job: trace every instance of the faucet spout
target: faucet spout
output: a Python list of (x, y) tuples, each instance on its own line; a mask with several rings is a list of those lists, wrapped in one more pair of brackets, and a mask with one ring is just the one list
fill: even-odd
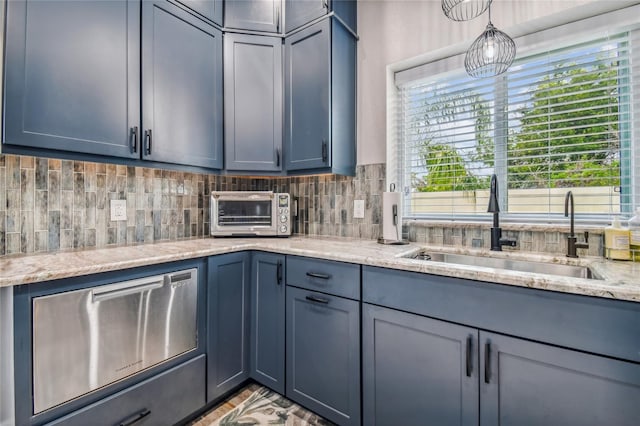
[(574, 227), (574, 200), (573, 196), (572, 191), (568, 191), (565, 196), (564, 211), (564, 217), (570, 217), (570, 237), (575, 236)]
[(574, 210), (574, 200), (573, 196), (572, 191), (568, 191), (566, 195), (565, 194), (564, 215), (566, 217), (570, 217), (570, 233), (567, 238), (567, 252), (566, 256), (572, 258), (577, 258), (577, 248), (587, 249), (589, 248), (588, 237), (588, 232), (585, 232), (585, 243), (578, 243), (575, 235), (574, 220), (575, 213)]
[(502, 246), (505, 245), (512, 247), (516, 247), (516, 240), (506, 238), (502, 238), (502, 231), (499, 224), (499, 214), (500, 210), (498, 202), (498, 186), (496, 173), (491, 175), (490, 188), (489, 203), (487, 211), (489, 213), (493, 213), (493, 225), (491, 229), (491, 251), (502, 251)]

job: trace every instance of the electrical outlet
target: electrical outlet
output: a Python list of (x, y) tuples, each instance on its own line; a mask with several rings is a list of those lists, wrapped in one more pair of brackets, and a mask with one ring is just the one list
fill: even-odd
[(127, 221), (127, 204), (126, 200), (110, 200), (110, 221)]
[(364, 218), (365, 216), (365, 207), (364, 200), (354, 200), (354, 204), (353, 215), (354, 218)]

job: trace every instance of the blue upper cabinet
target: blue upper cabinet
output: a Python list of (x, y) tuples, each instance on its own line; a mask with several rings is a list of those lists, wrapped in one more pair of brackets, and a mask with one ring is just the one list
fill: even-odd
[(355, 31), (357, 19), (356, 10), (356, 0), (285, 0), (285, 7), (286, 13), (285, 22), (285, 32), (290, 32), (316, 19), (328, 14), (331, 11), (335, 12), (348, 27)]
[(223, 0), (176, 0), (195, 12), (219, 25), (222, 25), (223, 17)]
[(282, 170), (282, 38), (236, 34), (226, 34), (224, 42), (224, 50), (225, 85), (224, 90), (225, 120), (225, 170), (244, 171), (258, 171), (277, 172)]
[(165, 1), (143, 1), (142, 66), (143, 118), (142, 148), (144, 159), (163, 162), (213, 168), (222, 168), (222, 35), (219, 30), (183, 10), (177, 6)]
[(224, 26), (228, 28), (257, 31), (277, 33), (281, 31), (282, 13), (282, 4), (281, 0), (225, 0)]
[(356, 149), (356, 37), (335, 18), (321, 21), (290, 36), (285, 39), (285, 161), (286, 169), (291, 172), (331, 172), (340, 174), (351, 175), (355, 174)]
[(140, 89), (139, 62), (140, 3), (136, 1), (27, 1), (7, 1), (6, 55), (5, 72), (4, 143), (23, 147), (133, 158), (139, 158), (136, 136), (139, 124)]

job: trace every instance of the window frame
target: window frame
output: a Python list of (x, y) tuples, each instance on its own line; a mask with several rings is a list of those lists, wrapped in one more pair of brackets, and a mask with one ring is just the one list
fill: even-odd
[[(602, 10), (597, 7), (588, 5), (583, 8), (581, 19), (577, 20), (573, 9), (533, 21), (523, 29), (508, 30), (514, 37), (518, 50), (518, 57), (527, 57), (553, 50), (552, 46), (571, 46), (590, 40), (627, 31), (640, 31), (640, 4), (611, 10)], [(401, 186), (403, 169), (402, 163), (405, 147), (401, 145), (400, 126), (402, 112), (399, 86), (404, 82), (416, 80), (435, 74), (442, 74), (463, 68), (464, 55), (469, 42), (466, 42), (431, 52), (412, 59), (389, 65), (387, 71), (387, 187), (392, 183), (402, 190)], [(632, 216), (636, 206), (640, 206), (640, 165), (640, 111), (634, 111), (635, 117), (632, 124), (630, 141), (634, 145), (631, 150), (632, 167), (629, 176), (631, 214), (625, 212), (620, 214), (623, 219)], [(403, 209), (402, 217), (406, 219), (425, 220), (486, 222), (491, 220), (491, 215), (473, 214), (429, 214), (413, 215), (405, 214)], [(502, 219), (507, 222), (550, 223), (567, 221), (561, 215), (552, 214), (518, 213), (503, 212)], [(576, 221), (587, 224), (604, 224), (610, 222), (606, 214), (593, 215), (576, 213)], [(640, 94), (630, 103), (640, 109)], [(506, 191), (502, 191), (500, 205), (504, 205)], [(501, 188), (506, 188), (506, 175), (498, 177), (504, 181)], [(640, 83), (636, 80), (633, 87), (640, 87)], [(403, 205), (409, 201), (403, 196)], [(636, 36), (636, 40), (640, 43), (640, 37)]]

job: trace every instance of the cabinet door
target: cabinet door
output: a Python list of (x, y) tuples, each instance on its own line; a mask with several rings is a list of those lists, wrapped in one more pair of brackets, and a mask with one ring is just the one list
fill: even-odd
[(223, 0), (176, 0), (197, 13), (219, 25), (222, 25), (223, 7)]
[(341, 425), (360, 425), (360, 335), (359, 302), (343, 298), (291, 287), (287, 287), (287, 321), (286, 325), (287, 371), (286, 396), (312, 410), (331, 421)]
[(281, 12), (282, 8), (280, 0), (225, 0), (225, 27), (230, 28), (270, 32), (279, 32), (282, 18)]
[(329, 167), (331, 163), (330, 117), (329, 115), (330, 101), (329, 97), (331, 60), (330, 55), (330, 20), (325, 20), (285, 39), (285, 161), (287, 170), (300, 170)]
[(94, 1), (29, 1), (7, 1), (6, 38), (4, 133), (4, 143), (29, 147), (132, 158), (140, 156), (136, 145), (135, 134), (139, 125), (140, 3), (134, 0)]
[(259, 171), (281, 171), (282, 127), (282, 42), (280, 38), (228, 33), (225, 37), (224, 47), (225, 53), (225, 169), (230, 170)]
[(478, 407), (478, 330), (378, 306), (363, 304), (363, 424), (380, 426), (401, 424), (477, 425), (479, 416)]
[(480, 363), (481, 425), (521, 426), (570, 425), (595, 426), (604, 425), (637, 425), (640, 417), (640, 364), (625, 362), (490, 333), (480, 332)]
[(249, 338), (250, 274), (250, 256), (248, 252), (244, 252), (210, 257), (208, 263), (208, 278), (207, 359), (207, 402), (211, 401), (237, 386), (249, 377)]
[(291, 31), (315, 19), (327, 14), (329, 11), (329, 0), (285, 0), (286, 19), (285, 28), (285, 32)]
[(143, 52), (142, 63), (143, 97), (143, 159), (211, 168), (222, 168), (222, 37), (220, 31), (175, 5), (165, 1), (143, 1)]
[(254, 253), (252, 258), (251, 321), (250, 344), (251, 354), (250, 369), (252, 378), (281, 394), (284, 394), (285, 346), (285, 293), (284, 274), (285, 256), (263, 253)]

